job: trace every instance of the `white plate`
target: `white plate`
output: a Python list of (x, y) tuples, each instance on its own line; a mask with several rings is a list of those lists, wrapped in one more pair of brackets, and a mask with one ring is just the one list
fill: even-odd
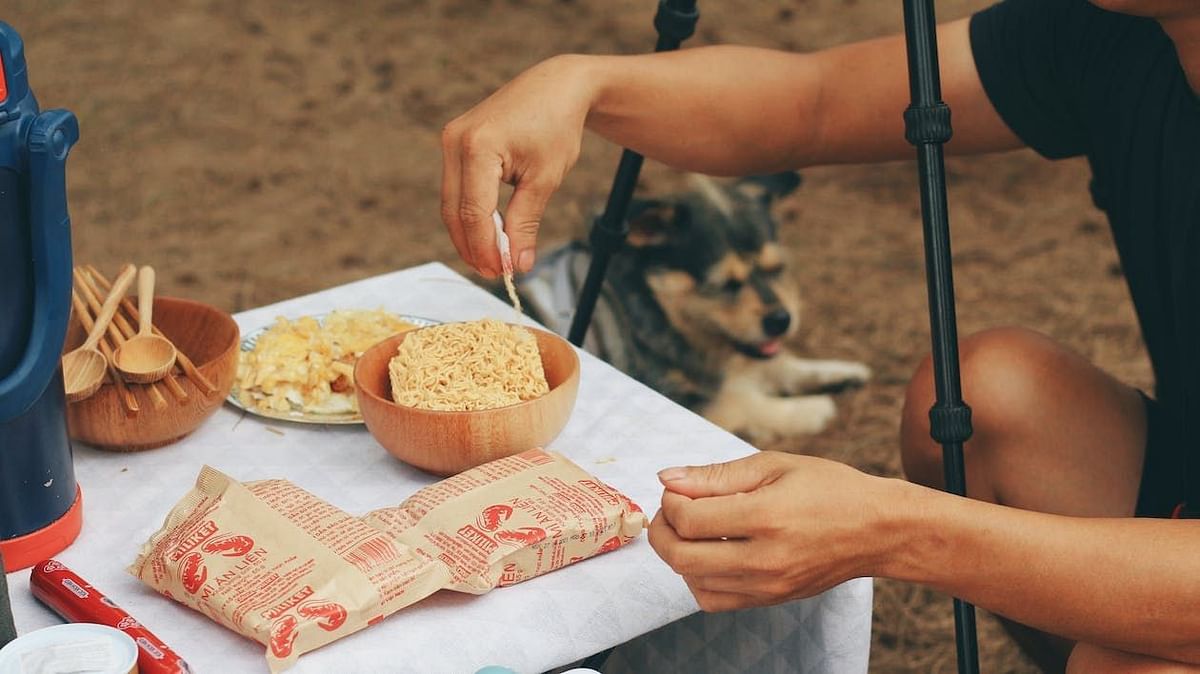
[[(264, 418), (298, 423), (343, 425), (364, 424), (363, 419), (359, 413), (325, 414), (298, 411), (280, 412), (259, 409), (242, 401), (239, 396), (240, 389), (235, 385), (226, 401), (233, 406), (250, 414)], [(273, 323), (254, 330), (245, 335), (240, 344), (240, 352), (252, 352), (259, 337), (271, 327)], [(403, 314), (395, 314), (396, 318), (420, 328), (440, 324), (440, 322), (431, 319)], [(310, 317), (320, 320), (327, 314), (317, 314)]]

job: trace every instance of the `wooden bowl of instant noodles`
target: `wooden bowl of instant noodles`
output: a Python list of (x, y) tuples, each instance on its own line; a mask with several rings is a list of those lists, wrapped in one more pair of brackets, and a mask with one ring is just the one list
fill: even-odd
[(466, 411), (448, 411), (424, 409), (393, 403), (388, 366), (401, 343), (420, 329), (398, 334), (371, 347), (358, 360), (355, 369), (355, 387), (359, 408), (369, 432), (390, 453), (402, 461), (439, 476), (453, 475), (490, 461), (547, 445), (562, 431), (573, 409), (579, 386), (580, 362), (574, 347), (557, 335), (540, 329), (524, 327), (535, 336), (549, 391), (537, 398), (497, 408)]

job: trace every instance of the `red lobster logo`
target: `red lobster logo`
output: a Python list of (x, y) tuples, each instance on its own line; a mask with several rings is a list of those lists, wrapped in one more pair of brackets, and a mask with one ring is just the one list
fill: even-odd
[(477, 524), (483, 531), (493, 532), (497, 530), (501, 524), (511, 518), (513, 511), (513, 507), (503, 504), (497, 504), (486, 508), (477, 519)]
[(269, 646), (271, 653), (277, 658), (287, 658), (292, 652), (294, 643), (298, 635), (296, 628), (299, 622), (293, 615), (284, 615), (274, 622), (270, 631)]
[(602, 554), (619, 548), (622, 544), (621, 538), (614, 536), (603, 543), (597, 551), (596, 554)]
[(185, 590), (191, 594), (196, 594), (204, 584), (207, 578), (207, 569), (203, 562), (203, 558), (201, 554), (197, 552), (192, 552), (185, 557), (180, 567), (181, 579)]
[(496, 533), (495, 536), (497, 540), (518, 545), (533, 545), (540, 542), (546, 538), (546, 533), (544, 529), (537, 527), (522, 527), (516, 530), (503, 530)]
[(214, 554), (219, 554), (226, 557), (237, 557), (245, 555), (253, 549), (254, 545), (253, 539), (247, 536), (232, 534), (225, 534), (211, 539), (203, 545), (202, 550), (207, 553)]
[(327, 631), (335, 631), (344, 623), (347, 617), (347, 611), (342, 605), (329, 601), (318, 600), (305, 603), (298, 607), (297, 612), (302, 616), (311, 620), (315, 620), (320, 628)]
[(493, 532), (496, 539), (503, 542), (519, 545), (533, 545), (545, 539), (547, 534), (544, 529), (537, 527), (524, 527), (514, 530), (499, 530), (501, 525), (512, 517), (514, 511), (511, 506), (504, 504), (496, 504), (484, 509), (478, 518), (476, 523), (480, 529), (489, 532)]

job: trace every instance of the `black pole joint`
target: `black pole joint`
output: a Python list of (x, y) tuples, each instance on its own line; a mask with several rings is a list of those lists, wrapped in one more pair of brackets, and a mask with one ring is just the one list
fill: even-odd
[(964, 404), (935, 404), (929, 412), (931, 436), (934, 440), (943, 445), (954, 443), (960, 444), (964, 443), (972, 436), (971, 409)]
[(694, 2), (690, 3), (666, 0), (659, 0), (658, 8), (653, 23), (660, 40), (671, 40), (676, 46), (693, 35), (699, 16), (699, 12)]
[(926, 106), (911, 105), (904, 111), (905, 135), (907, 141), (914, 146), (926, 144), (942, 144), (947, 142), (952, 138), (951, 115), (950, 108), (944, 103), (940, 101), (932, 105)]
[[(627, 213), (643, 162), (643, 156), (626, 148), (622, 153), (603, 214), (594, 224), (589, 237), (592, 258), (578, 297), (576, 308), (568, 334), (568, 341), (577, 346), (582, 346), (598, 299), (600, 295), (610, 260), (623, 246), (628, 233)], [(671, 51), (679, 48), (680, 44), (694, 33), (699, 16), (696, 0), (660, 0), (653, 24), (658, 34), (655, 52)]]
[(617, 250), (622, 246), (628, 235), (629, 228), (627, 222), (624, 218), (617, 221), (615, 227), (602, 217), (598, 217), (594, 220), (589, 237), (589, 242), (592, 250)]

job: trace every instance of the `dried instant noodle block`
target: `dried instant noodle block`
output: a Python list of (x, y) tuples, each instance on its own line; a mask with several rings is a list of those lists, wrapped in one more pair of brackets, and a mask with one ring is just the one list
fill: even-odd
[(549, 388), (535, 335), (524, 328), (489, 319), (433, 326), (414, 331), (406, 337), (389, 363), (389, 376), (393, 401), (398, 404), (421, 409), (448, 411), (464, 411), (494, 409), (534, 399), (548, 393)]
[(639, 506), (556, 453), (534, 450), (486, 464), (420, 490), (397, 507), (378, 510), (358, 519), (282, 479), (241, 484), (210, 468), (203, 468), (194, 488), (170, 512), (163, 527), (143, 547), (129, 571), (156, 590), (265, 645), (272, 673), (284, 670), (300, 655), (365, 627), (443, 588), (476, 594), (521, 581), (616, 548), (635, 538), (648, 523)]

